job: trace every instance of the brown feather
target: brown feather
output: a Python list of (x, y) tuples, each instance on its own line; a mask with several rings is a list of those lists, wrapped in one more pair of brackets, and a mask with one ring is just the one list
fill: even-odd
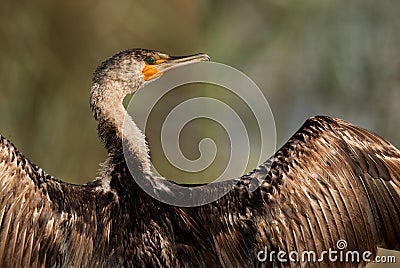
[[(264, 262), (257, 261), (257, 253), (266, 249), (270, 252), (314, 251), (319, 257), (324, 250), (337, 248), (337, 240), (347, 240), (346, 250), (371, 251), (375, 256), (377, 246), (400, 251), (400, 151), (375, 134), (339, 119), (322, 116), (310, 118), (274, 156), (250, 173), (230, 182), (215, 183), (213, 187), (196, 193), (199, 197), (212, 196), (227, 187), (232, 187), (227, 194), (214, 202), (199, 207), (183, 208), (168, 205), (149, 196), (136, 183), (135, 179), (141, 179), (151, 185), (156, 182), (161, 186), (166, 180), (151, 176), (147, 144), (139, 128), (131, 121), (124, 121), (126, 112), (120, 100), (144, 85), (142, 70), (147, 57), (163, 57), (168, 61), (168, 55), (146, 49), (131, 49), (117, 54), (102, 63), (95, 72), (91, 94), (91, 107), (98, 124), (98, 132), (109, 153), (98, 179), (83, 185), (68, 184), (50, 176), (27, 159), (8, 141), (0, 135), (0, 267), (253, 267), (363, 267), (365, 262), (333, 263), (326, 259), (322, 262), (281, 262), (275, 257)], [(154, 192), (181, 197), (182, 188), (170, 183)], [(127, 142), (130, 158), (124, 159), (123, 141)], [(135, 166), (134, 170), (128, 170), (127, 161)], [(208, 60), (203, 53), (197, 59)], [(121, 128), (126, 122), (128, 126), (127, 132)]]

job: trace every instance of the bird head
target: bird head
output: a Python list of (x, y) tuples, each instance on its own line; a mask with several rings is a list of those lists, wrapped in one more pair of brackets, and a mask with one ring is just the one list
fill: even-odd
[(144, 56), (142, 60), (144, 62), (144, 66), (142, 63), (141, 71), (144, 81), (151, 81), (161, 76), (165, 72), (176, 67), (177, 67), (197, 62), (204, 61), (209, 61), (210, 57), (207, 55), (202, 53), (186, 56), (172, 56), (162, 53), (154, 51), (147, 51)]
[(143, 49), (130, 49), (118, 53), (103, 62), (97, 69), (94, 76), (94, 82), (101, 83), (107, 82), (110, 83), (118, 83), (120, 88), (124, 88), (124, 94), (129, 94), (134, 92), (138, 89), (142, 87), (147, 83), (152, 81), (160, 77), (167, 71), (180, 66), (202, 61), (209, 61), (210, 57), (207, 55), (202, 53), (186, 56), (173, 56), (153, 50)]
[[(155, 80), (167, 71), (177, 67), (197, 62), (210, 60), (209, 56), (205, 54), (198, 54), (187, 56), (175, 57), (157, 51), (144, 49), (130, 49), (118, 53), (101, 63), (97, 68), (94, 74), (90, 97), (90, 105), (95, 118), (98, 122), (98, 129), (99, 135), (107, 148), (111, 153), (115, 148), (119, 149), (119, 143), (115, 140), (119, 140), (125, 136), (125, 140), (131, 140), (126, 137), (136, 137), (130, 145), (140, 160), (139, 166), (148, 173), (150, 169), (148, 161), (148, 152), (146, 144), (142, 134), (133, 122), (126, 124), (126, 112), (122, 102), (126, 95), (133, 93), (147, 83)], [(118, 135), (118, 139), (114, 138)]]

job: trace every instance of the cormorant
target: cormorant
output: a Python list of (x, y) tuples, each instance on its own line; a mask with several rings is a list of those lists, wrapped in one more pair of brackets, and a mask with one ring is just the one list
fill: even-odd
[[(131, 49), (118, 53), (100, 64), (94, 75), (90, 101), (91, 107), (98, 125), (98, 133), (109, 154), (97, 179), (84, 185), (69, 184), (49, 175), (22, 155), (11, 142), (0, 136), (0, 267), (277, 267), (281, 266), (334, 267), (355, 267), (366, 264), (361, 254), (370, 250), (369, 258), (373, 260), (377, 246), (396, 250), (400, 250), (400, 152), (387, 141), (368, 131), (344, 121), (324, 116), (311, 117), (269, 160), (248, 174), (234, 180), (228, 193), (214, 202), (196, 207), (177, 207), (163, 203), (145, 193), (137, 184), (134, 177), (163, 183), (163, 179), (151, 177), (148, 150), (144, 136), (132, 121), (128, 131), (121, 131), (125, 116), (129, 116), (121, 103), (126, 95), (134, 92), (172, 68), (185, 64), (210, 60), (206, 54), (198, 54), (186, 57), (173, 57), (156, 51), (143, 49)], [(346, 242), (346, 251), (360, 252), (360, 260), (332, 262), (324, 252), (329, 249), (338, 250), (338, 241)], [(278, 252), (298, 252), (300, 259), (296, 262), (279, 258)], [(123, 152), (123, 142), (127, 143), (131, 155), (129, 164), (135, 166), (134, 172), (130, 173)], [(317, 253), (314, 262), (302, 262), (301, 255), (304, 251)], [(260, 186), (254, 190), (249, 190), (254, 183)], [(214, 183), (216, 189), (224, 183)], [(259, 259), (268, 252), (268, 258)], [(325, 256), (321, 262), (317, 259)]]

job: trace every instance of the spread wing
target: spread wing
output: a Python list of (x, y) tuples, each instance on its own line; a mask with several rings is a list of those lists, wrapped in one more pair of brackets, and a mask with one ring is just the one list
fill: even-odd
[(400, 151), (383, 139), (368, 131), (341, 120), (327, 117), (316, 117), (308, 120), (298, 132), (279, 150), (271, 161), (255, 171), (250, 177), (263, 181), (260, 187), (260, 197), (265, 204), (258, 219), (258, 238), (268, 249), (301, 250), (313, 250), (320, 253), (330, 248), (338, 250), (338, 240), (346, 240), (345, 250), (371, 251), (375, 252), (377, 246), (396, 250), (400, 250)]
[[(66, 263), (66, 259), (76, 261), (66, 265), (84, 266), (88, 258), (83, 258), (83, 254), (89, 254), (93, 249), (93, 244), (88, 235), (88, 226), (85, 221), (68, 202), (69, 193), (65, 190), (65, 183), (60, 182), (47, 174), (27, 159), (7, 140), (0, 136), (0, 267), (36, 267), (41, 266), (52, 267), (60, 263)], [(80, 231), (73, 227), (79, 224)], [(73, 245), (75, 250), (71, 251)]]
[[(358, 250), (361, 254), (365, 251), (371, 251), (374, 255), (377, 246), (396, 250), (400, 250), (400, 152), (388, 142), (368, 131), (341, 120), (322, 116), (308, 119), (297, 133), (268, 161), (249, 174), (242, 177), (231, 192), (216, 202), (196, 209), (179, 209), (179, 215), (188, 227), (188, 234), (184, 234), (190, 241), (209, 240), (211, 246), (198, 244), (194, 252), (198, 254), (208, 255), (224, 267), (239, 264), (244, 267), (259, 266), (264, 263), (257, 260), (257, 253), (261, 251), (276, 252), (272, 260), (276, 261), (276, 253), (281, 250), (287, 253), (295, 251), (300, 254), (306, 250), (315, 252), (317, 260), (325, 250)], [(338, 264), (331, 262), (320, 264), (324, 267)], [(357, 261), (346, 265), (357, 266)], [(185, 246), (185, 253), (191, 253)], [(285, 265), (299, 265), (294, 262)], [(270, 261), (269, 256), (264, 264)]]

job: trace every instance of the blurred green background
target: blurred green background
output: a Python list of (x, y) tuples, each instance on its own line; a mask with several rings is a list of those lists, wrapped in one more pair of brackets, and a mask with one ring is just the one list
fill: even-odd
[(258, 84), (269, 101), (277, 124), (278, 145), (283, 144), (310, 115), (324, 114), (345, 119), (377, 133), (400, 147), (400, 2), (396, 0), (380, 1), (328, 1), (324, 0), (224, 1), (205, 0), (197, 1), (91, 1), (19, 1), (3, 0), (0, 5), (0, 133), (11, 141), (30, 159), (49, 173), (68, 181), (82, 183), (94, 178), (100, 162), (104, 161), (106, 153), (98, 139), (88, 100), (92, 73), (99, 62), (120, 50), (133, 47), (151, 48), (178, 55), (205, 52), (215, 61), (227, 64), (244, 72)]

